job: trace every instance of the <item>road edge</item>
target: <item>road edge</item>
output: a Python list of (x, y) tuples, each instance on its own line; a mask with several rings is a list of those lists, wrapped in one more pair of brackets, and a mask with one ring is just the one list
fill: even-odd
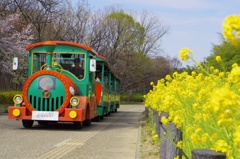
[(142, 124), (142, 118), (144, 111), (143, 111), (140, 116), (139, 122), (138, 135), (137, 143), (136, 148), (135, 159), (141, 159), (141, 138)]

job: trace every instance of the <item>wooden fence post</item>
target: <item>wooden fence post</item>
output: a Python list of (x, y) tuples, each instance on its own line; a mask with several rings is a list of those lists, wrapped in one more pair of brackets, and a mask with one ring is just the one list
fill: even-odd
[(149, 110), (146, 106), (145, 108), (145, 116), (148, 117), (149, 117)]
[(154, 117), (156, 126), (156, 133), (158, 136), (159, 138), (160, 136), (160, 116), (159, 116), (157, 111), (155, 110), (153, 110)]
[(206, 149), (195, 149), (197, 150), (193, 150), (192, 153), (192, 159), (226, 159), (226, 155), (224, 153), (216, 152), (212, 150)]
[[(168, 123), (167, 125), (163, 125), (161, 122), (160, 129), (160, 159), (172, 159), (176, 157), (177, 156), (179, 156), (179, 159), (183, 158), (182, 157), (182, 152), (180, 148), (176, 147), (176, 145), (178, 141), (182, 141), (182, 132), (178, 129), (177, 129), (176, 125), (172, 123)], [(162, 112), (160, 115), (160, 121), (163, 116), (164, 116), (168, 117), (168, 113)]]
[[(161, 121), (160, 124), (161, 124), (160, 127), (160, 154), (159, 158), (160, 157), (159, 159), (166, 159), (167, 147), (167, 143), (165, 133), (166, 130), (164, 125), (163, 125)], [(164, 116), (168, 117), (168, 114), (164, 112), (163, 111), (160, 115), (160, 122), (161, 120), (161, 118)]]

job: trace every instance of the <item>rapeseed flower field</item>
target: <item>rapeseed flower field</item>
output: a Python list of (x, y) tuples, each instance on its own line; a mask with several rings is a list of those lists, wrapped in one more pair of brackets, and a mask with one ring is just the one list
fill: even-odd
[[(186, 72), (180, 73), (176, 72), (161, 79), (155, 84), (151, 81), (153, 88), (149, 93), (144, 96), (146, 107), (157, 110), (159, 113), (164, 112), (169, 112), (169, 118), (163, 117), (161, 120), (164, 125), (172, 121), (183, 133), (183, 140), (177, 143), (176, 146), (182, 149), (187, 156), (191, 157), (191, 151), (195, 149), (204, 148), (211, 149), (216, 151), (225, 153), (228, 159), (240, 159), (240, 67), (236, 62), (232, 66), (232, 70), (228, 72), (212, 67), (207, 71), (202, 67), (201, 63), (194, 61), (192, 56), (193, 52), (189, 48), (184, 48), (179, 51), (180, 57), (184, 61), (192, 60), (198, 65), (198, 70), (191, 72), (190, 74)], [(232, 16), (228, 16), (224, 21), (223, 27), (224, 33), (224, 37), (234, 45), (239, 44), (240, 30), (240, 16), (236, 15)], [(222, 62), (221, 56), (216, 56), (216, 61), (220, 63)]]

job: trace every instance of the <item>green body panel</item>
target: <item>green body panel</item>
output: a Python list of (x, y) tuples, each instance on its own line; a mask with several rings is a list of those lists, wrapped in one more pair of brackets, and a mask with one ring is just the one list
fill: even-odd
[[(97, 66), (98, 65), (100, 69), (98, 71), (102, 72), (102, 74), (101, 83), (103, 87), (102, 98), (100, 105), (98, 105), (99, 114), (100, 116), (106, 114), (110, 113), (110, 112), (114, 111), (119, 108), (119, 104), (120, 105), (118, 101), (115, 100), (119, 99), (116, 97), (119, 96), (119, 92), (116, 85), (117, 83), (117, 79), (111, 71), (106, 65), (106, 61), (101, 58), (96, 57), (97, 62)], [(109, 79), (107, 83), (105, 83), (105, 78)]]
[[(86, 58), (85, 63), (84, 70), (85, 68), (84, 74), (84, 78), (80, 80), (73, 74), (70, 71), (66, 70), (55, 70), (62, 73), (71, 78), (77, 85), (79, 91), (79, 95), (83, 96), (87, 96), (90, 94), (92, 94), (92, 90), (90, 93), (88, 89), (90, 84), (92, 88), (93, 86), (93, 81), (90, 77), (92, 73), (89, 73), (89, 67), (86, 66), (89, 66), (89, 60), (90, 56), (93, 56), (87, 50), (74, 46), (62, 45), (60, 44), (55, 47), (54, 54), (64, 53), (69, 54), (84, 54)], [(30, 50), (29, 56), (29, 60), (30, 62), (28, 68), (28, 76), (31, 76), (33, 73), (33, 68), (32, 64), (33, 60), (33, 54), (36, 53), (46, 53), (46, 52), (43, 46), (39, 46)], [(37, 69), (36, 67), (35, 69)]]
[[(55, 111), (60, 108), (62, 104), (66, 97), (65, 91), (66, 93), (66, 91), (62, 82), (57, 78), (53, 76), (47, 75), (43, 75), (45, 76), (41, 76), (33, 80), (33, 81), (30, 85), (28, 91), (28, 97), (29, 101), (35, 110), (42, 111)], [(42, 91), (45, 90), (49, 90), (50, 92), (51, 93), (49, 98), (42, 98)]]

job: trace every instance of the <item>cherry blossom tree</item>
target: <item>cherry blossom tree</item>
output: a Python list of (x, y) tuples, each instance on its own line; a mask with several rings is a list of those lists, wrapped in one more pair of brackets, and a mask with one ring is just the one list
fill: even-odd
[[(2, 19), (0, 19), (0, 68), (0, 77), (6, 77), (1, 79), (4, 80), (2, 79), (6, 80), (2, 82), (2, 89), (10, 89), (11, 87), (11, 83), (15, 81), (17, 83), (22, 84), (25, 80), (24, 76), (25, 78), (27, 75), (27, 62), (26, 64), (27, 58), (27, 53), (25, 47), (26, 45), (30, 44), (33, 37), (31, 26), (32, 25), (22, 25), (21, 22), (21, 15), (19, 14), (11, 14), (6, 17)], [(12, 69), (12, 60), (15, 56), (19, 57), (19, 69), (16, 73)]]

